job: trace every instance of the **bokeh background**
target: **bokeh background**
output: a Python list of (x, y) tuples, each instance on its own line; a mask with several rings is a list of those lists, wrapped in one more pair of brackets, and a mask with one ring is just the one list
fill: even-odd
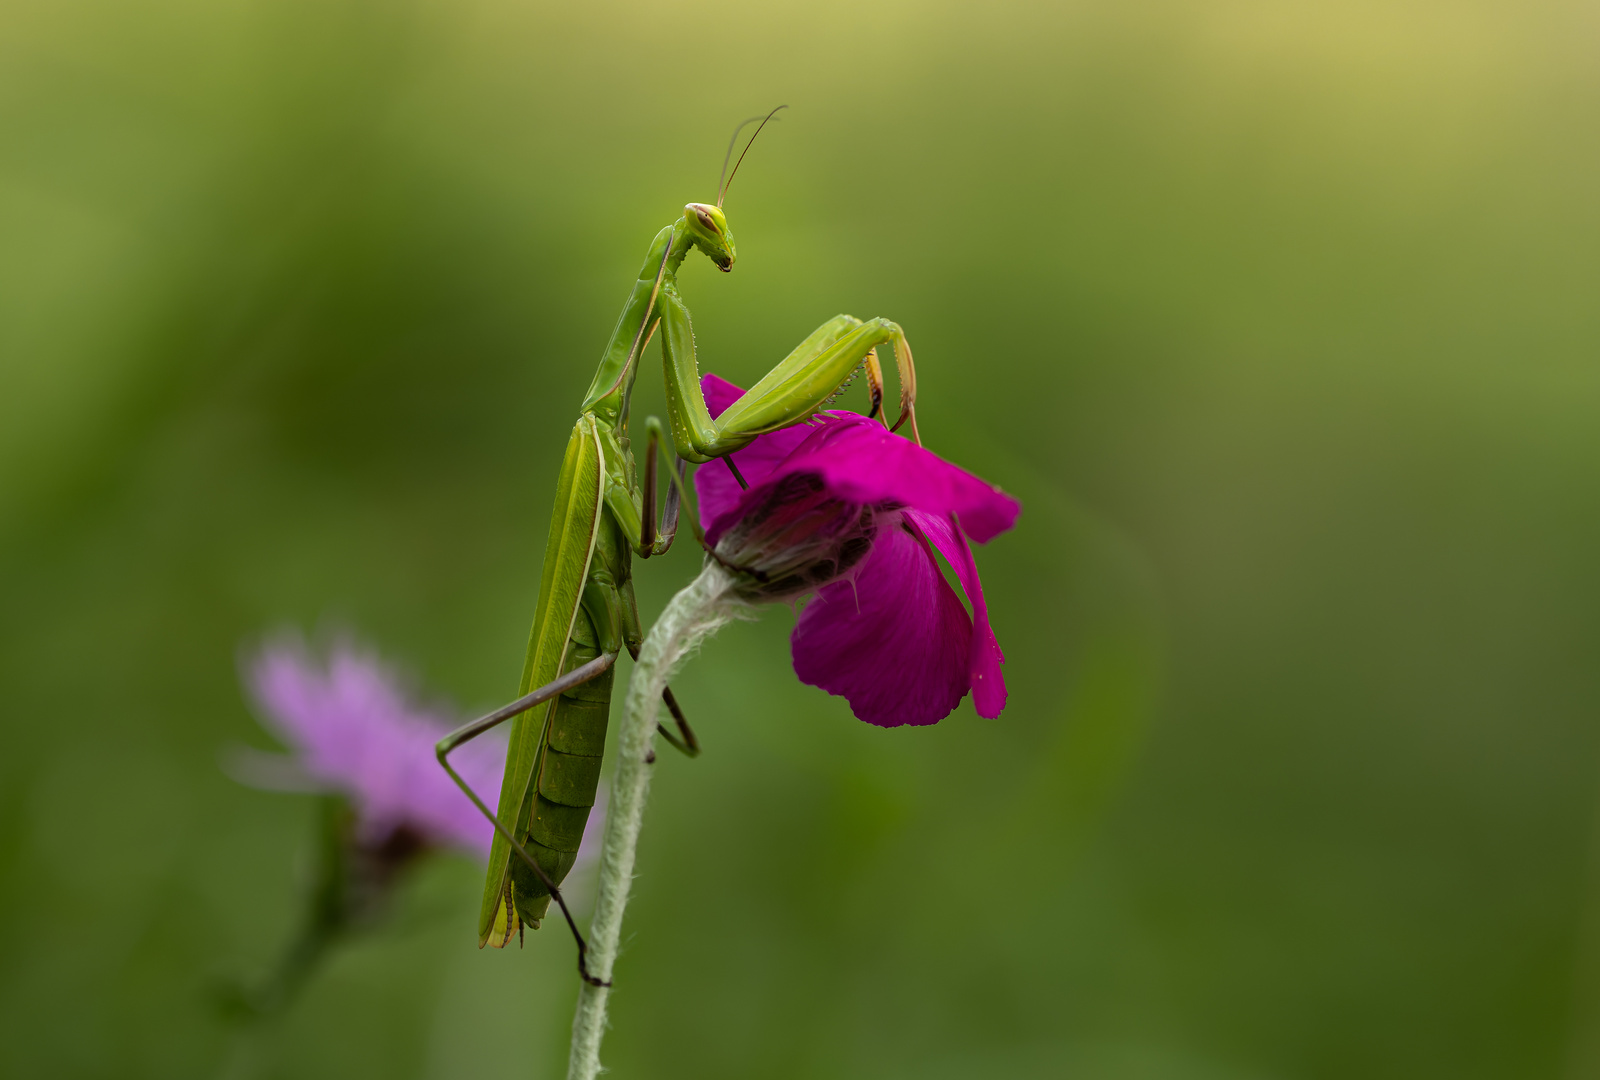
[[(728, 277), (696, 258), (682, 277), (706, 369), (748, 382), (834, 312), (895, 317), (918, 349), (921, 427), (931, 446), (1021, 497), (1020, 527), (978, 553), (1012, 692), (998, 721), (962, 709), (932, 730), (872, 730), (788, 670), (786, 610), (724, 632), (678, 682), (707, 753), (659, 765), (605, 1058), (619, 1077), (1523, 1078), (1600, 1076), (1600, 875), (1596, 868), (1600, 614), (1600, 9), (1562, 0), (665, 3), (472, 0), (7, 0), (0, 8), (0, 1039), (0, 1074), (22, 1077), (207, 1077), (238, 1063), (211, 989), (264, 971), (291, 931), (311, 842), (312, 803), (235, 785), (216, 764), (224, 745), (272, 746), (240, 692), (238, 656), (275, 628), (360, 635), (463, 713), (508, 699), (517, 683), (559, 451), (650, 235), (713, 186), (732, 123), (783, 101), (793, 107), (757, 144), (727, 202), (741, 261)], [(252, 1060), (256, 1076), (558, 1077), (576, 988), (570, 940), (550, 927), (506, 954), (474, 948), (479, 867), (448, 856), (410, 880), (387, 924), (338, 953)], [(696, 571), (693, 551), (640, 568), (648, 612)], [(659, 379), (644, 378), (635, 415), (661, 411)]]

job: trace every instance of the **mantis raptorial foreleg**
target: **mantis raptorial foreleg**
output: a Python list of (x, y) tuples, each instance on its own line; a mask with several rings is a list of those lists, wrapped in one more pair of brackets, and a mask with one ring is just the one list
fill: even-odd
[(496, 726), (532, 708), (579, 686), (604, 673), (615, 663), (617, 653), (605, 653), (555, 680), (480, 718), (459, 728), (436, 743), (436, 756), (441, 766), (509, 844), (514, 852), (541, 881), (559, 906), (578, 945), (578, 964), (581, 977), (591, 985), (606, 986), (611, 984), (591, 976), (586, 967), (587, 946), (557, 885), (508, 828), (447, 761), (450, 752)]
[(901, 411), (894, 428), (909, 419), (916, 434), (914, 404), (916, 389), (914, 362), (903, 329), (887, 319), (875, 318), (864, 322), (843, 314), (823, 324), (722, 414), (712, 419), (701, 391), (690, 316), (675, 288), (662, 290), (659, 301), (663, 326), (662, 337), (669, 417), (677, 453), (686, 460), (703, 462), (735, 452), (762, 434), (802, 421), (829, 403), (863, 368), (868, 376), (872, 416), (881, 409), (883, 383), (876, 348), (889, 343), (896, 357), (901, 390)]
[(840, 315), (824, 324), (714, 421), (724, 438), (746, 438), (786, 426), (797, 403), (804, 403), (811, 413), (829, 403), (855, 376), (858, 369), (864, 369), (868, 377), (870, 398), (869, 417), (877, 416), (882, 408), (883, 380), (876, 347), (891, 343), (900, 384), (900, 412), (891, 431), (910, 419), (915, 428), (916, 377), (911, 351), (903, 330), (895, 323), (879, 317), (863, 321), (848, 315)]

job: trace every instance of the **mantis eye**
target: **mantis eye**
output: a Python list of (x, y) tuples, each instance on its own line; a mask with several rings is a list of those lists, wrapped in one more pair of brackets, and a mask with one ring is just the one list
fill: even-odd
[(709, 231), (716, 233), (718, 232), (715, 222), (707, 212), (697, 207), (696, 206), (695, 212), (701, 224)]

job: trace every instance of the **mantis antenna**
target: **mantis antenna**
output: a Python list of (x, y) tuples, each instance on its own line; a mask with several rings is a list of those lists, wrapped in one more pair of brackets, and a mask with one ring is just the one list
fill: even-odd
[[(741, 122), (736, 128), (730, 141), (723, 165), (723, 176), (719, 177), (719, 184), (717, 206), (722, 206), (727, 190), (731, 185), (734, 176), (745, 155), (766, 124), (780, 111), (789, 106), (781, 104), (764, 117), (751, 117)], [(732, 175), (728, 174), (727, 164), (742, 128), (758, 119), (762, 120), (761, 124), (746, 146), (734, 166)]]
[(753, 116), (745, 119), (738, 124), (730, 139), (723, 163), (718, 185), (718, 205), (720, 206), (723, 197), (724, 183), (727, 174), (728, 164), (731, 159), (732, 153), (738, 137), (745, 126), (760, 119), (760, 116)]

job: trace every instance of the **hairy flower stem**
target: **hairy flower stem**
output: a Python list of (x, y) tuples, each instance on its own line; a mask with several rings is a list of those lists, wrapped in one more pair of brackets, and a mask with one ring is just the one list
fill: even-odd
[[(721, 626), (754, 610), (730, 592), (735, 583), (727, 571), (709, 560), (699, 577), (674, 597), (644, 640), (628, 686), (601, 856), (597, 901), (589, 936), (588, 966), (592, 974), (607, 982), (611, 979), (632, 879), (638, 838), (651, 774), (652, 744), (664, 688), (690, 655)], [(609, 988), (582, 984), (574, 1024), (567, 1080), (593, 1080), (600, 1070), (599, 1049), (605, 1027)]]

